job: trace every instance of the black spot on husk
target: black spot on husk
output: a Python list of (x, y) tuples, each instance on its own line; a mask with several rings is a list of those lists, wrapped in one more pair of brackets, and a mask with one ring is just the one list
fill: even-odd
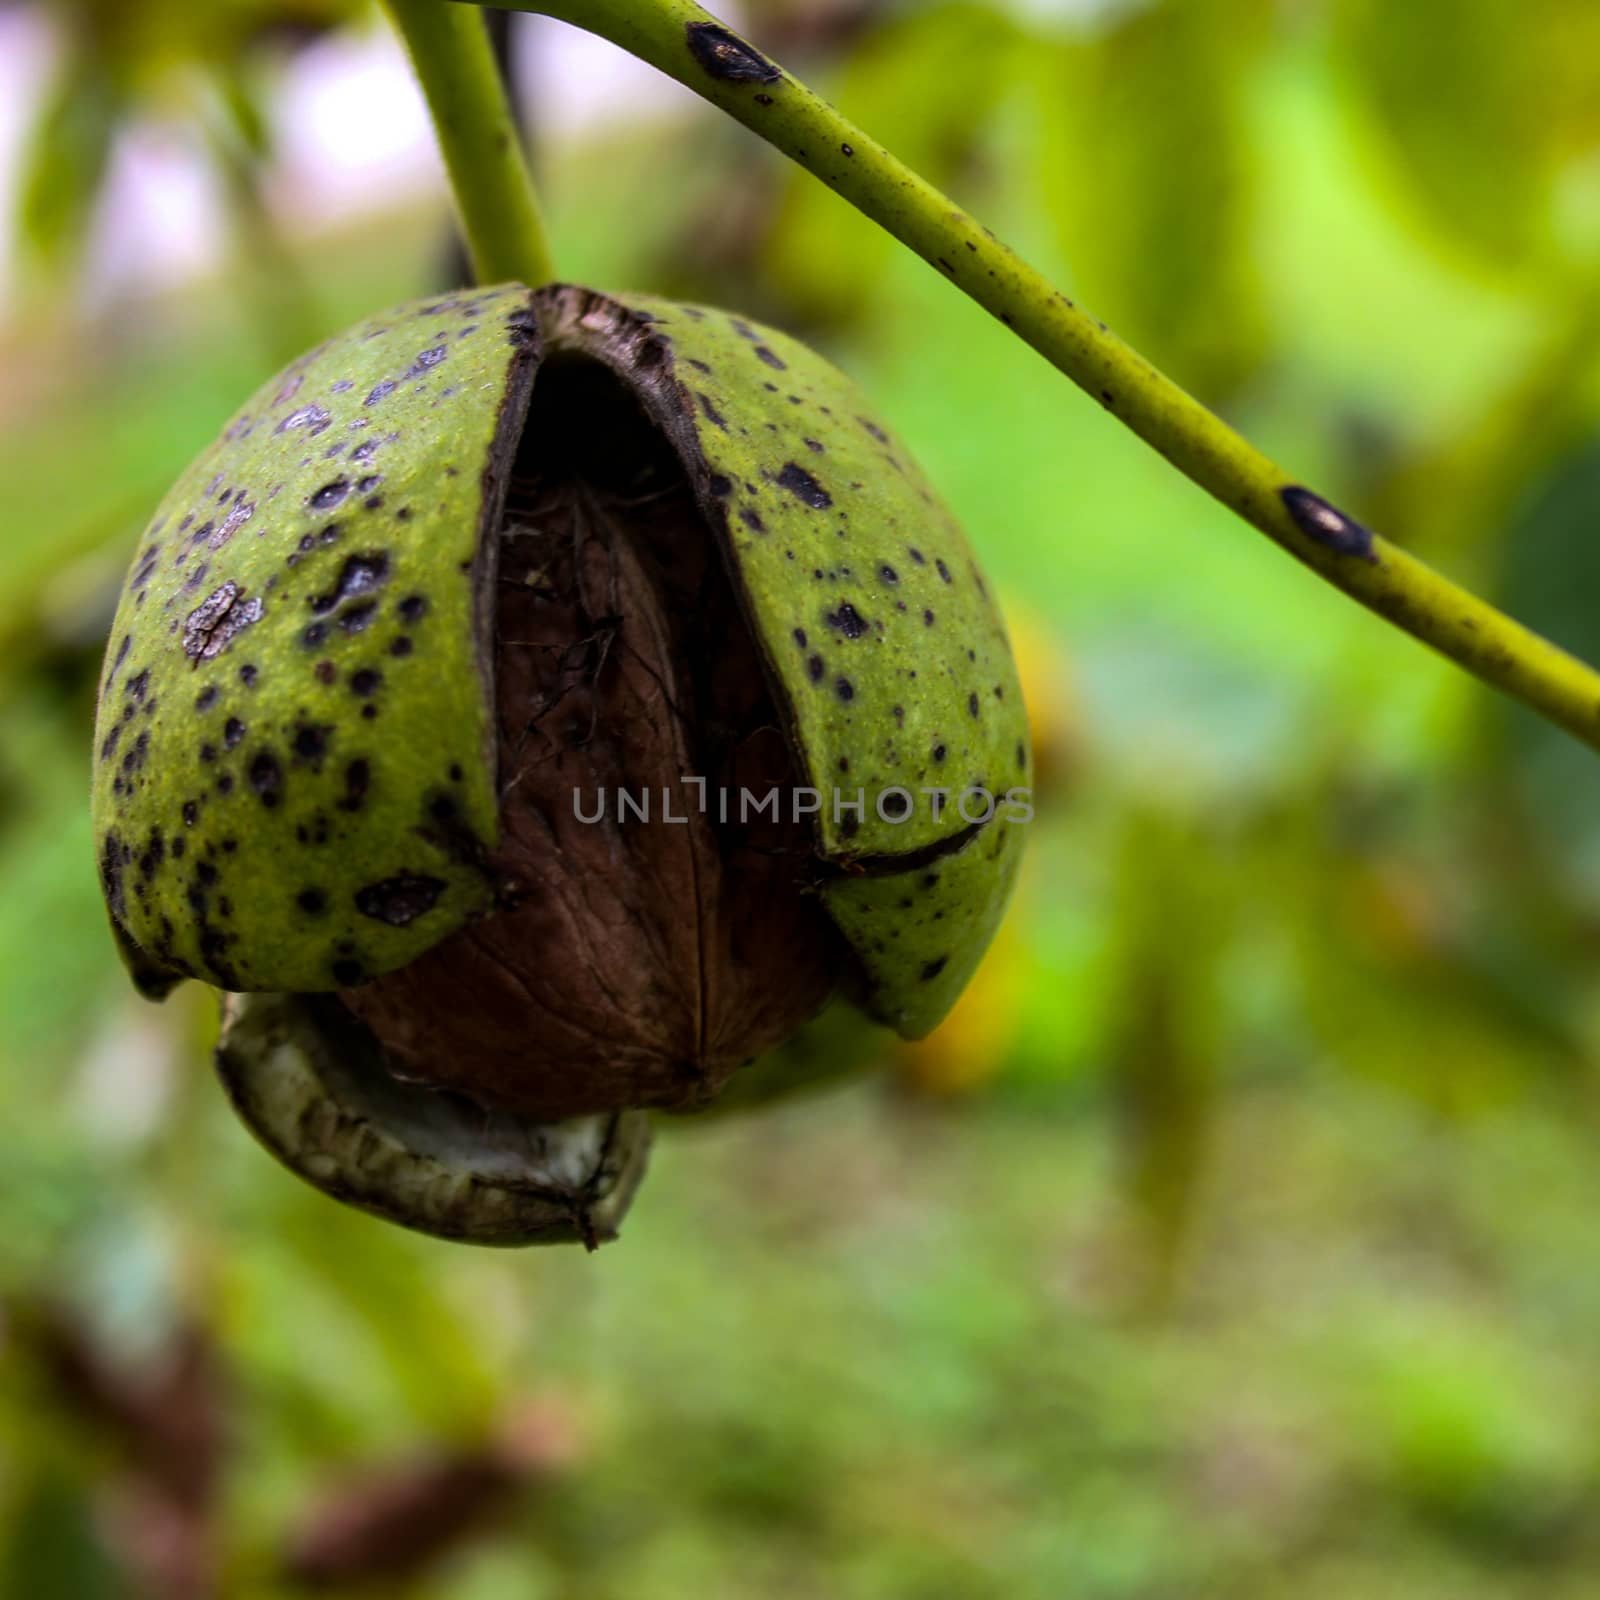
[(356, 908), (364, 915), (392, 926), (405, 926), (432, 909), (446, 886), (442, 880), (427, 876), (404, 874), (363, 887), (355, 896)]
[(776, 482), (812, 509), (826, 509), (833, 504), (831, 495), (814, 476), (796, 463), (791, 462), (786, 464), (778, 475)]

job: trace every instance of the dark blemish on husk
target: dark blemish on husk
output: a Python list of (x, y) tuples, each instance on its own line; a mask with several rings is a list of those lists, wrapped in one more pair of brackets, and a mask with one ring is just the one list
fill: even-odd
[(740, 519), (748, 529), (757, 533), (766, 533), (765, 525), (759, 513), (750, 507), (742, 507), (739, 512)]
[(451, 859), (461, 864), (481, 866), (485, 852), (484, 847), (460, 812), (456, 799), (448, 793), (436, 791), (428, 801), (426, 822), (416, 830), (419, 836), (431, 844), (443, 849)]
[(368, 552), (348, 557), (342, 567), (333, 590), (323, 595), (310, 597), (309, 603), (313, 613), (322, 616), (344, 602), (376, 589), (386, 580), (388, 572), (388, 558), (383, 552)]
[(359, 697), (368, 697), (375, 693), (382, 681), (382, 674), (375, 669), (363, 668), (352, 674), (349, 683), (350, 690)]
[(849, 602), (843, 602), (834, 613), (824, 613), (824, 620), (847, 638), (854, 640), (862, 637), (869, 631), (870, 625)]
[(824, 509), (832, 506), (832, 497), (814, 476), (796, 463), (786, 463), (775, 481), (813, 509)]
[(725, 498), (731, 494), (734, 486), (731, 479), (719, 473), (712, 473), (709, 479), (708, 486), (711, 494), (718, 498)]
[(834, 687), (837, 698), (842, 702), (848, 702), (854, 699), (855, 689), (853, 683), (847, 677), (841, 676), (836, 679)]
[(803, 441), (809, 449), (815, 453), (824, 453), (825, 447), (821, 442), (815, 439), (807, 437)]
[[(787, 370), (787, 363), (768, 346), (763, 343), (755, 347), (755, 354), (762, 362), (775, 370)], [(789, 396), (792, 402), (799, 403), (797, 397)]]
[(325, 641), (328, 629), (326, 623), (318, 622), (308, 625), (301, 633), (301, 643), (308, 648), (317, 648)]
[(403, 874), (364, 887), (356, 892), (355, 901), (358, 910), (364, 915), (392, 926), (404, 926), (433, 909), (446, 886), (443, 880), (427, 876)]
[(260, 751), (252, 759), (248, 768), (247, 777), (250, 787), (262, 804), (270, 809), (278, 805), (282, 797), (284, 779), (281, 764), (271, 751)]
[(855, 152), (853, 146), (848, 143), (842, 143), (840, 147), (842, 154), (848, 158), (854, 156)]
[(783, 75), (778, 67), (725, 27), (712, 22), (691, 22), (686, 27), (686, 39), (689, 50), (699, 65), (713, 78), (726, 82), (774, 83)]
[(697, 396), (702, 410), (707, 419), (726, 432), (728, 427), (726, 420), (718, 410), (710, 396), (703, 392), (697, 391)]
[(804, 628), (797, 627), (793, 631), (792, 636), (797, 646), (803, 650), (807, 648), (808, 642), (808, 636)]
[(953, 578), (948, 568), (942, 559), (936, 558), (935, 565), (940, 577), (944, 583), (948, 585), (953, 583)]
[(1280, 496), (1290, 517), (1301, 532), (1316, 543), (1341, 555), (1353, 556), (1373, 563), (1377, 561), (1371, 531), (1308, 489), (1295, 486), (1280, 490)]
[(421, 352), (404, 375), (404, 379), (409, 380), (418, 378), (441, 363), (446, 358), (447, 348), (443, 345), (437, 345)]
[(395, 380), (383, 380), (374, 386), (363, 402), (364, 406), (370, 407), (378, 403), (395, 390), (399, 386)]
[(333, 726), (302, 723), (296, 727), (291, 745), (297, 759), (317, 766), (326, 754)]
[(276, 435), (305, 427), (311, 437), (317, 436), (331, 426), (332, 416), (324, 407), (312, 404), (297, 410), (281, 421), (274, 430)]
[(935, 763), (942, 763), (946, 758), (947, 751), (945, 745), (941, 743), (934, 746), (932, 752), (932, 758)]
[(149, 745), (149, 735), (147, 731), (141, 731), (131, 748), (123, 754), (121, 765), (122, 772), (130, 777), (143, 769), (148, 755)]
[[(209, 537), (209, 545), (214, 550), (228, 543), (238, 530), (251, 520), (256, 510), (256, 502), (236, 498), (236, 502), (221, 524)], [(242, 488), (238, 493), (242, 496)]]
[(258, 668), (253, 664), (246, 663), (239, 668), (239, 680), (245, 688), (252, 688), (258, 680), (259, 674)]
[(900, 579), (895, 568), (886, 563), (879, 566), (879, 577), (886, 585), (897, 585)]
[(348, 634), (360, 633), (366, 629), (376, 617), (377, 606), (375, 601), (366, 601), (345, 608), (336, 619), (341, 630)]
[(326, 910), (327, 902), (325, 893), (320, 889), (308, 888), (299, 892), (296, 898), (296, 904), (304, 912), (310, 915), (320, 915)]
[(245, 736), (246, 730), (245, 725), (237, 717), (229, 717), (224, 725), (223, 736), (224, 748), (229, 749), (235, 748)]
[(106, 836), (101, 856), (101, 875), (106, 901), (113, 914), (120, 919), (125, 915), (126, 907), (123, 869), (131, 857), (131, 849), (124, 847), (115, 831), (109, 831)]
[(943, 956), (925, 964), (919, 975), (920, 982), (929, 982), (937, 978), (943, 971), (947, 965), (949, 957)]
[(259, 598), (245, 599), (237, 583), (228, 580), (186, 617), (183, 635), (183, 648), (192, 661), (214, 658), (241, 631), (259, 621), (264, 611), (263, 603)]
[(875, 440), (886, 445), (889, 441), (887, 433), (879, 426), (871, 420), (864, 417), (857, 417), (861, 425)]
[(970, 715), (976, 720), (980, 714), (980, 703), (979, 698), (976, 692), (969, 693), (967, 704)]
[(807, 661), (807, 669), (808, 675), (813, 683), (820, 683), (825, 673), (825, 663), (823, 657), (817, 654), (812, 654)]
[(428, 608), (428, 602), (425, 596), (415, 594), (406, 597), (399, 604), (397, 609), (404, 620), (411, 623), (419, 622), (425, 615)]
[(413, 650), (413, 642), (409, 636), (402, 635), (395, 638), (389, 646), (389, 653), (391, 657), (402, 658), (410, 655)]
[(362, 757), (347, 764), (344, 775), (345, 783), (345, 794), (337, 803), (341, 810), (352, 812), (359, 810), (370, 787), (371, 771), (369, 762)]
[(935, 621), (935, 612), (931, 609), (925, 608), (922, 614), (925, 626), (931, 627)]
[(310, 496), (308, 502), (310, 508), (316, 511), (325, 511), (335, 509), (349, 495), (351, 486), (348, 479), (340, 478), (323, 485)]

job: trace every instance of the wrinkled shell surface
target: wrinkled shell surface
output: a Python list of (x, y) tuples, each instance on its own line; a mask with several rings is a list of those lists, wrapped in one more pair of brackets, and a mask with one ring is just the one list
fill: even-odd
[[(793, 766), (759, 653), (680, 463), (625, 389), (597, 363), (554, 359), (542, 368), (507, 498), (496, 584), (495, 667), (501, 806), (496, 864), (517, 890), (496, 913), (453, 935), (401, 970), (339, 994), (380, 1040), (398, 1071), (540, 1122), (628, 1106), (686, 1110), (713, 1101), (737, 1070), (788, 1038), (828, 1001), (847, 959), (813, 885), (814, 841), (806, 820), (723, 820), (685, 791), (684, 774), (699, 774), (715, 793), (747, 786), (773, 796), (792, 787)], [(648, 804), (649, 820), (619, 815), (621, 793)]]

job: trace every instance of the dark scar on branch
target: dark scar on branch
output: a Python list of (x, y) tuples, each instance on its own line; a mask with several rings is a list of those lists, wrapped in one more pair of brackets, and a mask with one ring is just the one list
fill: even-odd
[(1356, 557), (1377, 564), (1372, 532), (1311, 491), (1300, 486), (1290, 486), (1280, 491), (1281, 498), (1290, 517), (1300, 532), (1316, 543), (1341, 555)]
[(712, 77), (729, 82), (772, 83), (783, 75), (778, 67), (726, 28), (713, 23), (691, 23), (685, 28), (688, 48), (702, 68)]

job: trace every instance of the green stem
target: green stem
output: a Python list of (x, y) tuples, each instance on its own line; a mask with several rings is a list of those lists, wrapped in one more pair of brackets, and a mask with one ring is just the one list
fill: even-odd
[(1062, 293), (967, 214), (805, 87), (688, 0), (490, 0), (500, 8), (539, 11), (599, 34), (690, 88), (773, 144), (939, 270), (1207, 492), (1344, 593), (1587, 743), (1600, 750), (1600, 674), (1319, 499)]
[(406, 47), (426, 98), (479, 282), (519, 281), (535, 287), (551, 281), (555, 274), (538, 200), (480, 11), (425, 0), (384, 0)]

